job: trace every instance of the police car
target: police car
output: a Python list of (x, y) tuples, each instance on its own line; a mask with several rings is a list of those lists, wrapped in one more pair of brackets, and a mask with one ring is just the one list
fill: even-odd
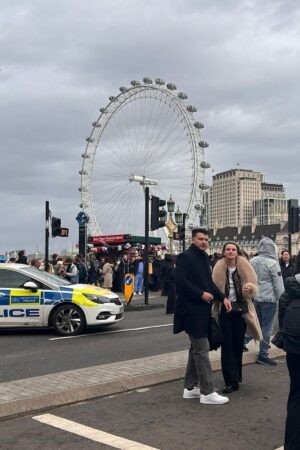
[(46, 326), (53, 327), (57, 333), (63, 336), (72, 336), (82, 333), (86, 326), (103, 325), (113, 324), (123, 319), (124, 307), (118, 296), (110, 291), (95, 286), (83, 284), (72, 284), (65, 280), (56, 276), (29, 266), (20, 264), (0, 264), (0, 327), (37, 327)]

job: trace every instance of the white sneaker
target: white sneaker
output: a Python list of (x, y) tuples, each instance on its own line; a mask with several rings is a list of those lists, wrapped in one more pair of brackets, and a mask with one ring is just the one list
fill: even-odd
[(217, 392), (213, 392), (213, 393), (206, 395), (201, 395), (200, 398), (200, 403), (205, 404), (224, 404), (229, 402), (229, 398), (224, 396), (219, 395)]
[(200, 397), (200, 391), (199, 387), (195, 387), (191, 390), (187, 390), (189, 389), (184, 388), (183, 397), (185, 399), (195, 399), (195, 398), (199, 399)]
[(134, 297), (136, 294), (137, 296), (136, 292), (133, 292)]
[(138, 295), (142, 296), (143, 295), (142, 292), (138, 292)]

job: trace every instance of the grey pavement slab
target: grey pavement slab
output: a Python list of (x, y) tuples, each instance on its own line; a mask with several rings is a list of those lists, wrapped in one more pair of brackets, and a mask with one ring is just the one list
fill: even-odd
[[(166, 382), (182, 378), (184, 375), (188, 351), (180, 351), (120, 362), (101, 365), (75, 370), (9, 382), (0, 383), (0, 418), (4, 419), (21, 414), (25, 414), (94, 398), (123, 392), (134, 389)], [(258, 346), (253, 342), (248, 345), (250, 352), (244, 353), (243, 364), (249, 364), (255, 362)], [(213, 370), (220, 370), (220, 351), (210, 353)], [(269, 356), (273, 358), (284, 355), (284, 352), (272, 346)]]

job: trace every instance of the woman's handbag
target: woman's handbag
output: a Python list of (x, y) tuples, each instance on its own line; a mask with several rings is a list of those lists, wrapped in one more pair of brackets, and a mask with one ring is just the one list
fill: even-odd
[(243, 314), (247, 313), (248, 311), (248, 305), (246, 301), (233, 301), (235, 302), (231, 302), (232, 310), (234, 312), (239, 312)]
[(280, 329), (274, 336), (271, 341), (271, 343), (280, 349), (282, 349), (284, 348), (283, 341), (283, 333)]
[(214, 317), (210, 317), (210, 327), (208, 337), (209, 344), (210, 346), (210, 350), (216, 350), (222, 345), (224, 341), (224, 337), (221, 329), (217, 321)]

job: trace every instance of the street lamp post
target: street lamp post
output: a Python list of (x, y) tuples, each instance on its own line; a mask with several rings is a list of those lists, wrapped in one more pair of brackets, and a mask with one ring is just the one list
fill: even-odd
[(171, 194), (170, 197), (168, 201), (167, 202), (167, 210), (169, 214), (169, 218), (165, 226), (167, 226), (166, 227), (168, 231), (169, 244), (170, 248), (170, 254), (174, 254), (174, 247), (173, 243), (174, 239), (174, 233), (177, 229), (177, 224), (174, 222), (173, 217), (173, 213), (175, 209), (175, 203), (173, 199)]
[(170, 194), (170, 198), (167, 203), (167, 207), (169, 215), (169, 219), (166, 225), (168, 232), (168, 236), (170, 243), (170, 253), (173, 254), (174, 252), (174, 232), (181, 230), (183, 237), (179, 239), (182, 240), (182, 244), (183, 252), (185, 249), (185, 225), (187, 214), (181, 212), (178, 205), (177, 211), (174, 213), (175, 218), (175, 222), (173, 219), (173, 214), (175, 210), (175, 202)]
[(150, 179), (143, 176), (132, 175), (128, 178), (130, 182), (138, 182), (144, 188), (145, 200), (145, 240), (144, 263), (144, 285), (145, 300), (144, 302), (147, 306), (149, 302), (149, 279), (148, 281), (149, 275), (149, 185), (157, 185), (158, 183), (156, 180)]

